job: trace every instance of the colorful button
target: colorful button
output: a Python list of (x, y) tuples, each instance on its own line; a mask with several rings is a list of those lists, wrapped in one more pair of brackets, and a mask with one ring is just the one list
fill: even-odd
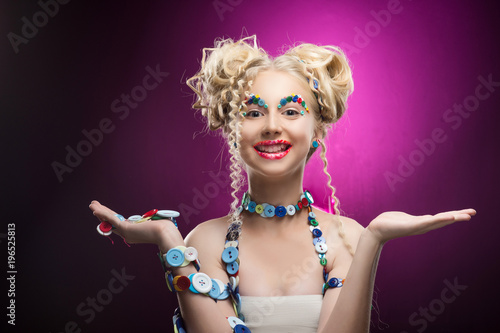
[(272, 205), (267, 205), (264, 210), (266, 218), (267, 217), (273, 217), (275, 214), (275, 207)]
[(120, 221), (124, 221), (126, 219), (120, 214), (116, 214), (113, 216), (117, 217)]
[(264, 211), (264, 207), (260, 204), (258, 204), (257, 206), (256, 204), (255, 211), (256, 213), (260, 214)]
[(233, 277), (235, 276), (231, 276), (230, 279), (230, 283), (234, 291), (238, 286), (239, 284), (239, 276)]
[(227, 318), (227, 319), (232, 329), (233, 327), (233, 329), (238, 325), (245, 325), (243, 321), (236, 317), (232, 316), (230, 317)]
[(314, 226), (312, 225), (309, 227), (311, 232), (316, 228), (316, 229), (320, 229), (320, 226)]
[(309, 221), (312, 226), (318, 226), (319, 223), (318, 223), (316, 219), (312, 219)]
[(250, 197), (248, 193), (249, 192), (245, 192), (242, 199), (242, 205), (244, 209), (247, 209), (248, 205), (250, 201)]
[(285, 209), (287, 209), (287, 213), (288, 215), (292, 216), (296, 213), (296, 209), (294, 205), (290, 205)]
[(221, 293), (219, 284), (212, 279), (212, 285), (211, 289), (208, 294), (213, 299), (217, 299)]
[(314, 203), (314, 200), (310, 192), (306, 190), (304, 193), (304, 195), (311, 205), (312, 204)]
[(228, 263), (226, 267), (226, 271), (231, 275), (235, 275), (238, 272), (239, 268), (239, 264), (235, 261), (236, 262)]
[(320, 263), (322, 266), (326, 266), (327, 262), (327, 259), (326, 258), (322, 258), (320, 259)]
[(130, 216), (127, 220), (132, 221), (130, 222), (135, 222), (141, 220), (142, 218), (142, 216), (138, 215), (134, 215)]
[(232, 247), (237, 248), (238, 246), (238, 241), (227, 241), (225, 244), (224, 248)]
[(316, 251), (319, 253), (326, 253), (328, 249), (328, 247), (326, 243), (317, 243), (315, 246)]
[(179, 249), (175, 248), (173, 248), (169, 250), (165, 256), (165, 258), (168, 264), (173, 267), (177, 267), (183, 264), (184, 260), (185, 260), (183, 252)]
[(101, 234), (103, 236), (108, 236), (112, 234), (112, 231), (104, 232), (101, 230), (101, 224), (98, 224), (96, 228), (99, 234)]
[(249, 328), (243, 325), (239, 324), (237, 325), (236, 325), (233, 329), (235, 333), (251, 333), (251, 332)]
[(113, 227), (108, 221), (103, 221), (99, 224), (99, 228), (103, 233), (107, 233), (111, 231)]
[(184, 276), (177, 276), (173, 278), (173, 285), (176, 291), (183, 291), (189, 288), (191, 284), (191, 283), (188, 277)]
[[(226, 286), (223, 284), (222, 286), (221, 293), (217, 299), (219, 300), (223, 300), (227, 299), (230, 295), (230, 294)], [(221, 287), (220, 285), (219, 283), (219, 287)]]
[(316, 245), (318, 243), (326, 243), (326, 241), (324, 237), (317, 237), (313, 239), (313, 245)]
[(197, 273), (193, 275), (191, 280), (194, 287), (199, 293), (203, 293), (204, 294), (209, 293), (212, 287), (212, 280), (204, 273)]
[(187, 247), (184, 253), (184, 255), (185, 259), (189, 261), (193, 261), (197, 259), (198, 258), (198, 254), (197, 250), (193, 247)]
[(199, 293), (194, 287), (192, 277), (193, 279), (193, 276), (197, 273), (193, 273), (188, 276), (188, 277), (190, 281), (191, 284), (189, 288), (190, 291), (196, 294), (200, 294)]
[(222, 260), (226, 263), (228, 264), (234, 262), (238, 257), (238, 250), (234, 247), (230, 246), (226, 248), (225, 248), (222, 254)]
[(309, 204), (309, 200), (308, 202), (307, 198), (302, 198), (301, 202), (304, 207), (307, 207)]
[(277, 206), (275, 210), (275, 215), (279, 217), (282, 217), (286, 215), (287, 213), (287, 209), (283, 206)]
[(311, 212), (308, 213), (308, 218), (313, 219), (317, 218), (316, 217), (316, 214), (315, 213), (311, 211)]
[(257, 205), (254, 201), (250, 201), (248, 205), (248, 211), (252, 213), (256, 211), (256, 207)]
[(338, 278), (331, 278), (328, 282), (328, 286), (332, 288), (334, 288), (338, 286), (340, 282)]
[(149, 217), (154, 215), (159, 211), (156, 209), (152, 209), (154, 210), (151, 210), (142, 215), (142, 219), (143, 218)]
[(172, 218), (179, 217), (180, 215), (180, 213), (176, 211), (170, 210), (160, 210), (156, 212), (156, 215), (161, 217), (168, 218)]
[(313, 236), (316, 237), (321, 237), (322, 235), (322, 231), (320, 229), (316, 228), (315, 227), (312, 231)]

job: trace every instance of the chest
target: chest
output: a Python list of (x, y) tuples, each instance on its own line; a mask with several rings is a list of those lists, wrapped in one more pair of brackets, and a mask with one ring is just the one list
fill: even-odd
[[(320, 263), (320, 259), (310, 232), (307, 228), (302, 231), (291, 233), (285, 236), (279, 236), (268, 234), (255, 235), (247, 234), (240, 239), (239, 248), (240, 267), (239, 272), (240, 280), (239, 284), (241, 295), (258, 296), (276, 296), (321, 294), (324, 280), (323, 275), (324, 267)], [(328, 262), (332, 262), (333, 254), (327, 252), (325, 256)], [(332, 269), (327, 262), (327, 270)]]

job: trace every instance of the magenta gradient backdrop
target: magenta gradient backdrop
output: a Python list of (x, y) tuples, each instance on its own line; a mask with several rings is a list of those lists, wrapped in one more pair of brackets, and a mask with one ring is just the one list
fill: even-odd
[[(170, 317), (176, 302), (165, 286), (154, 246), (127, 246), (116, 237), (114, 246), (95, 232), (96, 221), (86, 206), (95, 198), (127, 216), (154, 208), (183, 210), (179, 226), (184, 235), (202, 221), (227, 213), (230, 198), (224, 179), (228, 155), (219, 135), (205, 132), (203, 120), (190, 107), (194, 97), (184, 81), (198, 69), (202, 48), (212, 46), (215, 38), (257, 34), (261, 46), (276, 56), (284, 46), (300, 42), (340, 45), (348, 52), (354, 75), (355, 88), (347, 113), (327, 139), (329, 164), (343, 212), (365, 226), (378, 214), (393, 209), (415, 214), (437, 213), (444, 210), (473, 207), (479, 211), (473, 222), (456, 225), (424, 235), (392, 241), (383, 250), (376, 282), (380, 321), (374, 311), (372, 332), (492, 332), (497, 329), (499, 254), (497, 211), (500, 160), (498, 156), (500, 87), (480, 88), (481, 100), (474, 97), (483, 77), (500, 83), (498, 6), (492, 1), (401, 1), (387, 17), (389, 1), (281, 1), (219, 0), (227, 6), (225, 12), (218, 14), (213, 1), (85, 2), (73, 1), (62, 6), (16, 54), (7, 37), (1, 46), (2, 136), (5, 203), (4, 222), (16, 224), (16, 256), (18, 271), (16, 289), (16, 327), (8, 330), (27, 332), (61, 332), (71, 320), (84, 332), (167, 332), (172, 330)], [(81, 131), (95, 129), (106, 117), (113, 127), (82, 161), (58, 180), (51, 163), (65, 163), (67, 145), (74, 150), (85, 138)], [(141, 84), (149, 66), (165, 72), (162, 82), (127, 114), (113, 112), (112, 102)], [(42, 8), (35, 1), (8, 1), (2, 5), (2, 32), (21, 34), (23, 15), (30, 19)], [(136, 277), (91, 317), (86, 298), (104, 295), (114, 268)], [(325, 208), (327, 192), (319, 158), (314, 157), (307, 167), (305, 185)], [(452, 281), (468, 286), (450, 303), (442, 303), (442, 293)], [(463, 117), (448, 110), (469, 102)], [(205, 190), (215, 194), (204, 200), (198, 198)], [(431, 306), (428, 319), (417, 313)], [(437, 143), (428, 144), (437, 130)], [(2, 239), (2, 253), (6, 253), (6, 239)], [(211, 175), (223, 170), (217, 181)], [(384, 331), (382, 321), (390, 325)]]

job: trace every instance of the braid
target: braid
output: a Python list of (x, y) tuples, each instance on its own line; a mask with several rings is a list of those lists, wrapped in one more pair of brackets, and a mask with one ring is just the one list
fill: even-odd
[(339, 200), (335, 195), (336, 189), (332, 185), (332, 178), (327, 169), (328, 163), (326, 156), (326, 146), (322, 140), (320, 144), (321, 146), (321, 153), (320, 155), (323, 162), (323, 171), (328, 178), (327, 185), (331, 191), (331, 197), (328, 199), (334, 201), (334, 213), (337, 219), (339, 224), (339, 228), (338, 232), (346, 247), (351, 255), (354, 256), (354, 251), (351, 244), (348, 241), (346, 237), (345, 232), (344, 226), (342, 220), (340, 219)]

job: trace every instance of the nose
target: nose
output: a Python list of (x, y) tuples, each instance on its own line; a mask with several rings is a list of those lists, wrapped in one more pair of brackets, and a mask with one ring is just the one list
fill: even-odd
[(266, 136), (271, 136), (279, 134), (281, 134), (283, 129), (282, 130), (282, 125), (280, 117), (279, 112), (275, 112), (275, 110), (268, 110), (270, 111), (267, 116), (265, 124), (262, 130), (262, 134)]

